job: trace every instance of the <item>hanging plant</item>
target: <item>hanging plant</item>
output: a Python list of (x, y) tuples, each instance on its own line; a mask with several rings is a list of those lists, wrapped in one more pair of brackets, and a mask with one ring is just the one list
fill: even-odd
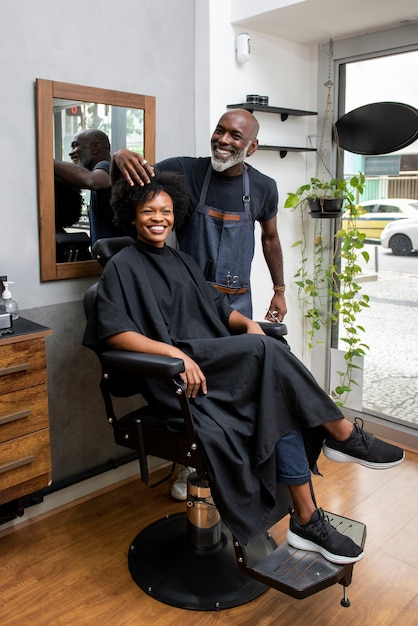
[[(301, 248), (301, 264), (294, 277), (298, 290), (298, 301), (307, 326), (307, 344), (310, 349), (322, 342), (316, 334), (322, 329), (338, 324), (341, 332), (341, 341), (346, 348), (344, 356), (346, 367), (344, 371), (338, 371), (339, 383), (331, 393), (337, 405), (343, 406), (354, 383), (354, 371), (359, 367), (356, 363), (357, 357), (363, 357), (368, 349), (363, 340), (364, 329), (357, 319), (362, 309), (368, 307), (369, 297), (362, 293), (358, 278), (362, 271), (359, 258), (368, 263), (369, 256), (364, 247), (365, 235), (358, 230), (356, 220), (365, 211), (358, 203), (366, 185), (363, 172), (349, 179), (331, 176), (328, 160), (328, 149), (333, 137), (340, 171), (342, 167), (337, 131), (333, 120), (332, 81), (333, 41), (331, 37), (328, 46), (328, 79), (325, 83), (327, 97), (322, 129), (318, 148), (315, 176), (295, 191), (287, 195), (284, 207), (299, 210), (302, 223), (302, 239), (292, 244)], [(314, 229), (313, 258), (309, 257), (308, 251), (312, 248), (308, 243), (306, 218), (307, 214), (316, 219)], [(325, 240), (323, 233), (323, 218), (339, 220), (335, 234), (330, 240), (330, 233)], [(341, 222), (342, 212), (348, 219), (343, 229)], [(338, 202), (327, 212), (327, 204)]]
[(317, 186), (317, 179), (311, 179), (310, 184), (303, 185), (294, 193), (289, 193), (284, 208), (300, 209), (303, 238), (292, 245), (301, 247), (301, 263), (294, 276), (298, 291), (298, 299), (301, 310), (307, 323), (307, 344), (309, 349), (323, 342), (315, 337), (321, 328), (339, 324), (342, 331), (341, 340), (346, 348), (344, 356), (347, 369), (337, 372), (340, 378), (339, 384), (332, 391), (332, 395), (337, 405), (343, 406), (354, 383), (354, 370), (359, 369), (355, 358), (364, 356), (369, 348), (363, 341), (364, 328), (358, 321), (358, 316), (363, 308), (368, 307), (369, 297), (361, 292), (362, 288), (357, 278), (364, 272), (359, 262), (360, 258), (367, 263), (370, 256), (364, 248), (365, 235), (357, 228), (357, 218), (365, 211), (357, 201), (364, 191), (365, 179), (364, 174), (360, 173), (347, 180), (334, 179), (328, 183), (335, 193), (341, 193), (343, 201), (344, 216), (348, 218), (343, 229), (340, 223), (333, 238), (333, 249), (331, 261), (329, 263), (329, 251), (324, 242), (321, 222), (315, 225), (315, 229), (312, 264), (309, 259), (308, 248), (305, 205), (314, 186)]
[(295, 242), (292, 247), (300, 247), (301, 261), (300, 265), (297, 271), (294, 275), (295, 283), (298, 289), (298, 304), (303, 316), (306, 320), (307, 344), (309, 349), (322, 342), (317, 338), (317, 334), (320, 330), (324, 323), (324, 317), (323, 312), (327, 305), (328, 291), (328, 280), (325, 267), (325, 261), (324, 252), (325, 250), (322, 232), (322, 223), (315, 233), (314, 240), (313, 262), (312, 267), (309, 261), (308, 244), (306, 234), (307, 230), (305, 224), (306, 214), (301, 210), (301, 231), (303, 235), (302, 239)]
[(343, 331), (340, 338), (345, 347), (344, 357), (346, 365), (346, 370), (337, 372), (340, 377), (340, 382), (333, 392), (337, 404), (342, 406), (352, 388), (352, 384), (357, 384), (353, 376), (355, 369), (360, 369), (355, 362), (356, 358), (365, 356), (370, 347), (363, 340), (365, 328), (358, 321), (358, 317), (362, 310), (369, 307), (369, 295), (362, 293), (362, 287), (358, 280), (363, 270), (358, 260), (362, 259), (368, 264), (369, 254), (364, 248), (365, 234), (357, 228), (357, 218), (365, 212), (362, 206), (357, 204), (356, 200), (364, 191), (365, 179), (363, 173), (350, 179), (351, 192), (348, 201), (345, 206), (346, 210), (345, 215), (348, 219), (344, 228), (339, 228), (335, 234), (336, 249), (338, 253), (339, 262), (331, 265), (329, 269), (330, 288), (329, 295), (333, 299), (332, 322), (339, 322)]
[(289, 193), (285, 203), (285, 208), (296, 208), (300, 206), (309, 209), (312, 217), (319, 218), (336, 217), (342, 213), (344, 201), (348, 196), (349, 192), (346, 181), (336, 178), (327, 181), (312, 177), (309, 183), (305, 184), (300, 187), (293, 193)]

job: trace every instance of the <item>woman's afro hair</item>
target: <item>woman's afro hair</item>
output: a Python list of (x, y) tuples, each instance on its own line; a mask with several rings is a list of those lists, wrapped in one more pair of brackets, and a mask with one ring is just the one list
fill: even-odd
[(156, 172), (149, 184), (131, 186), (124, 180), (119, 181), (112, 187), (111, 204), (114, 214), (114, 223), (123, 231), (128, 235), (136, 238), (136, 231), (135, 227), (132, 223), (135, 217), (137, 205), (142, 205), (148, 200), (153, 198), (161, 192), (167, 193), (171, 198), (173, 202), (174, 218), (174, 227), (179, 228), (184, 222), (188, 212), (189, 202), (189, 197), (184, 177), (180, 174), (176, 172), (165, 171), (167, 172)]

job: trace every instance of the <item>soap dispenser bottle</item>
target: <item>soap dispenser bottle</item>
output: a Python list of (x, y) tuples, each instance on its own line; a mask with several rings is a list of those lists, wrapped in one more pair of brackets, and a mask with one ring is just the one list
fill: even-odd
[(6, 313), (10, 313), (12, 315), (12, 319), (15, 320), (19, 318), (18, 304), (12, 299), (12, 295), (9, 289), (9, 285), (14, 284), (13, 282), (9, 281), (3, 281), (4, 289), (2, 295), (4, 305)]

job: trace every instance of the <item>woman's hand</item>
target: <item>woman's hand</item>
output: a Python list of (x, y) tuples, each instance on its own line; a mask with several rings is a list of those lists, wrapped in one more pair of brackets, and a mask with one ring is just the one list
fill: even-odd
[(207, 394), (207, 387), (206, 378), (197, 363), (181, 350), (175, 346), (151, 339), (137, 332), (130, 331), (126, 331), (107, 338), (106, 343), (113, 349), (122, 350), (167, 356), (182, 359), (184, 363), (185, 371), (179, 375), (187, 387), (187, 394), (189, 398), (195, 398), (200, 390), (203, 394)]
[(203, 394), (207, 394), (207, 385), (206, 378), (196, 362), (185, 354), (180, 351), (179, 358), (183, 359), (185, 367), (185, 371), (180, 375), (187, 388), (187, 396), (190, 398), (195, 398), (200, 390), (201, 390)]
[(234, 309), (229, 317), (228, 323), (231, 330), (236, 331), (240, 333), (253, 334), (265, 334), (259, 324), (251, 319), (243, 315)]
[(251, 320), (249, 324), (247, 326), (246, 333), (249, 334), (260, 334), (264, 335), (265, 334), (261, 327), (258, 323)]

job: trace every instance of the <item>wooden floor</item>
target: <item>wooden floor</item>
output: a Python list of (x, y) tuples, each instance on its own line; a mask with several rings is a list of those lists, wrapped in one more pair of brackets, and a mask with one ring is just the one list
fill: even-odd
[[(254, 601), (242, 606), (217, 612), (196, 612), (166, 606), (146, 595), (134, 584), (127, 567), (127, 554), (131, 541), (144, 526), (164, 515), (183, 510), (184, 505), (170, 500), (168, 483), (150, 491), (137, 480), (124, 484), (113, 490), (50, 515), (44, 519), (28, 522), (25, 527), (13, 532), (0, 531), (0, 625), (5, 626), (119, 626), (164, 625), (199, 626), (220, 625), (237, 626), (302, 625), (331, 624), (375, 626), (416, 626), (418, 622), (418, 456), (408, 452), (405, 462), (394, 469), (382, 471), (368, 470), (359, 466), (332, 463), (321, 457), (320, 468), (324, 477), (313, 477), (319, 506), (363, 522), (368, 528), (365, 558), (354, 567), (353, 583), (349, 588), (350, 608), (341, 608), (342, 586), (336, 585), (304, 600), (296, 600), (271, 589)], [(273, 534), (277, 541), (283, 540), (288, 521), (284, 520), (275, 527)]]

